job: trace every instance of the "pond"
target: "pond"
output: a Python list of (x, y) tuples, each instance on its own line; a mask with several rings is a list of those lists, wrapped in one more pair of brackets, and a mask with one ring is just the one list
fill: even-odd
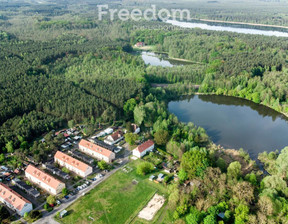
[(288, 121), (285, 116), (267, 107), (246, 100), (233, 97), (210, 95), (195, 95), (195, 96), (177, 101), (173, 101), (168, 104), (169, 111), (177, 116), (180, 121), (185, 122), (192, 122), (197, 125), (203, 127), (213, 142), (227, 148), (237, 149), (242, 148), (247, 151), (248, 151), (252, 159), (256, 159), (259, 153), (266, 151), (270, 152), (277, 149), (281, 150), (286, 146), (288, 146)]
[(192, 64), (188, 62), (179, 61), (171, 59), (168, 58), (167, 54), (161, 54), (152, 52), (142, 51), (141, 54), (141, 56), (146, 65), (159, 66), (165, 67), (182, 66), (186, 64)]
[(215, 25), (209, 25), (204, 23), (188, 22), (182, 22), (174, 20), (167, 20), (166, 23), (168, 23), (172, 25), (184, 28), (198, 28), (207, 30), (218, 31), (224, 31), (240, 33), (245, 34), (261, 35), (268, 36), (284, 37), (288, 37), (288, 33), (286, 32), (277, 31), (269, 30), (264, 30), (249, 28), (244, 28), (234, 27)]

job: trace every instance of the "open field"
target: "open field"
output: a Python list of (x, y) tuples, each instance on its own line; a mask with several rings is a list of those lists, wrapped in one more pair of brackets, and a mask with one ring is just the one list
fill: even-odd
[[(147, 204), (156, 192), (162, 195), (166, 193), (165, 187), (159, 184), (153, 183), (148, 180), (148, 176), (144, 177), (138, 176), (136, 173), (135, 167), (138, 161), (134, 161), (128, 164), (129, 167), (133, 168), (132, 172), (126, 173), (121, 169), (104, 182), (98, 186), (89, 193), (77, 201), (71, 206), (66, 209), (69, 213), (69, 215), (59, 221), (64, 224), (83, 223), (107, 223), (112, 224), (117, 223), (117, 224), (134, 222), (138, 223), (136, 216)], [(159, 218), (156, 213), (155, 219)]]

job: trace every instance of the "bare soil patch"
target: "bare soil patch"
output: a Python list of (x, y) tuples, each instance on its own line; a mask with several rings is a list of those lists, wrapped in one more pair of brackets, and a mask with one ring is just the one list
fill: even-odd
[(138, 217), (146, 220), (151, 221), (160, 208), (164, 205), (165, 199), (163, 196), (156, 194), (155, 194), (153, 198), (152, 198), (144, 209), (142, 209), (138, 215)]

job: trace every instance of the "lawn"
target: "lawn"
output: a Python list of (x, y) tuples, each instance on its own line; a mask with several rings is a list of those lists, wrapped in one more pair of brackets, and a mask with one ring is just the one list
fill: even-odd
[[(153, 196), (157, 192), (161, 194), (166, 194), (166, 188), (160, 184), (153, 183), (148, 180), (149, 176), (143, 177), (136, 174), (136, 166), (139, 161), (134, 161), (128, 164), (129, 167), (133, 168), (131, 172), (126, 173), (121, 170), (118, 171), (86, 195), (82, 197), (72, 205), (66, 209), (70, 213), (59, 222), (66, 224), (71, 224), (75, 223), (79, 224), (86, 223), (120, 224), (128, 223), (132, 220), (137, 222), (137, 218), (133, 219), (138, 213), (148, 202)], [(137, 180), (139, 183), (133, 183), (133, 180)], [(155, 218), (159, 217), (158, 213)]]

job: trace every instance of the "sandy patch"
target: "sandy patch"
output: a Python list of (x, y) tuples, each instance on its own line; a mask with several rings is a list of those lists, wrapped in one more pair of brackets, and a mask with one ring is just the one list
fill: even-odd
[(144, 209), (142, 209), (138, 215), (139, 218), (145, 219), (149, 221), (151, 221), (160, 208), (164, 205), (165, 199), (164, 197), (157, 194), (155, 194), (153, 198), (152, 198)]

